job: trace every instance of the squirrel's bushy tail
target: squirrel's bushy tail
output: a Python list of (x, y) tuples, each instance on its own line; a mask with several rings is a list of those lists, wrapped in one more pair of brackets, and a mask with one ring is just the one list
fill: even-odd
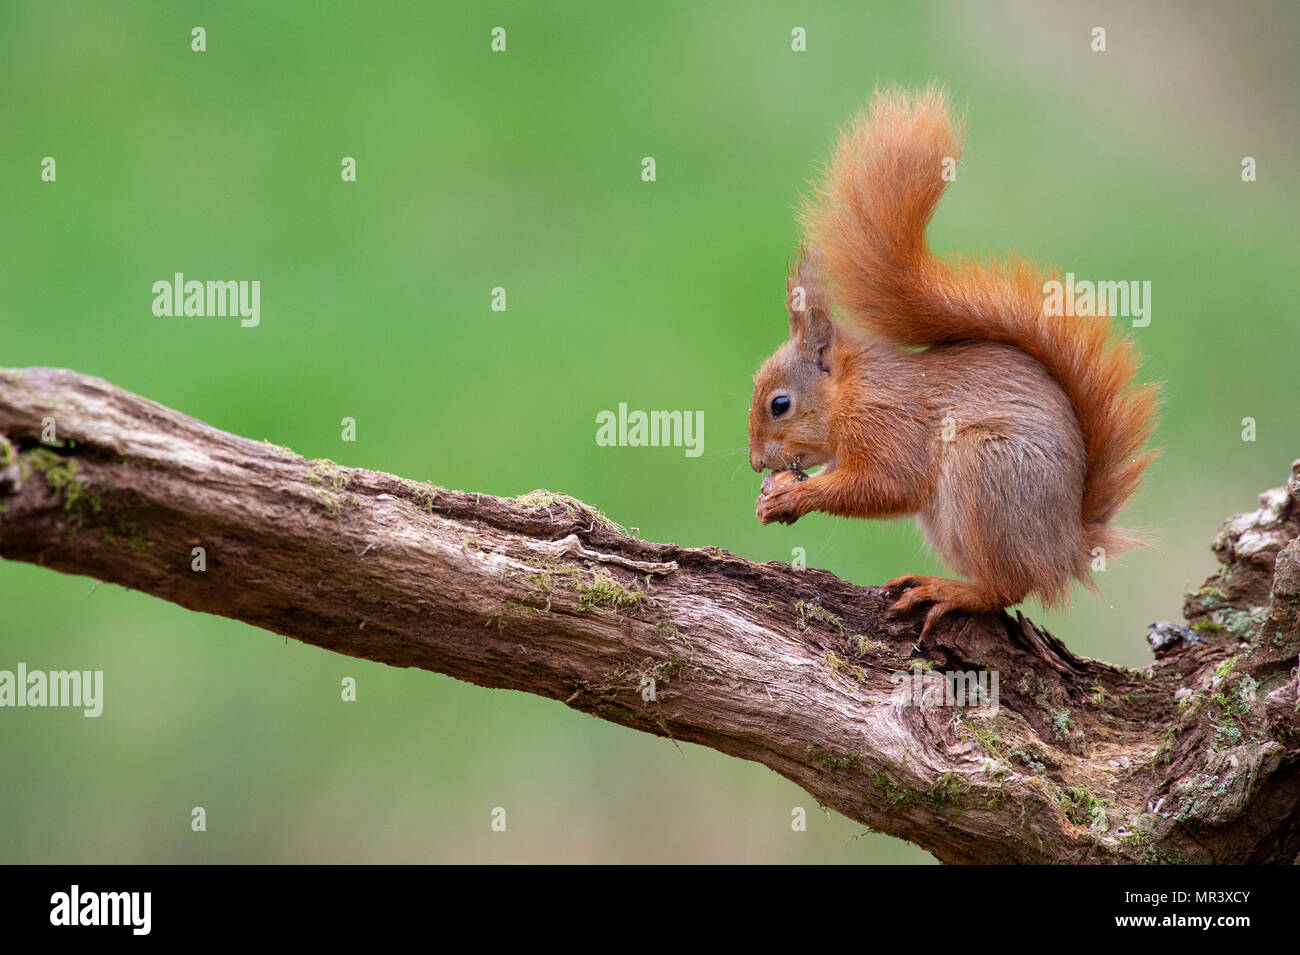
[(802, 213), (808, 242), (835, 288), (835, 299), (850, 317), (879, 336), (902, 346), (927, 346), (964, 341), (994, 341), (1016, 346), (1038, 361), (1064, 389), (1075, 411), (1086, 445), (1086, 475), (1081, 511), (1090, 547), (1103, 546), (1109, 553), (1140, 543), (1108, 523), (1135, 489), (1152, 455), (1141, 450), (1153, 428), (1155, 388), (1133, 386), (1139, 359), (1129, 339), (1115, 335), (1107, 318), (1044, 315), (1044, 283), (1055, 276), (1015, 257), (1004, 263), (984, 263), (972, 259), (945, 263), (931, 253), (924, 233), (960, 154), (964, 130), (952, 117), (944, 90), (932, 86), (915, 95), (894, 89), (876, 93), (867, 111), (855, 118), (841, 136), (832, 159)]

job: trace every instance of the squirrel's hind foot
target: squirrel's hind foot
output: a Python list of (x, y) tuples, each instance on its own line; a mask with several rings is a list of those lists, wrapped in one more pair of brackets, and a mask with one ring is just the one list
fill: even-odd
[(922, 604), (928, 603), (932, 605), (926, 614), (921, 634), (923, 640), (943, 616), (954, 610), (977, 613), (1003, 609), (1008, 604), (1001, 596), (977, 584), (935, 576), (917, 575), (902, 575), (883, 584), (885, 591), (903, 591), (889, 609), (890, 614), (902, 615)]

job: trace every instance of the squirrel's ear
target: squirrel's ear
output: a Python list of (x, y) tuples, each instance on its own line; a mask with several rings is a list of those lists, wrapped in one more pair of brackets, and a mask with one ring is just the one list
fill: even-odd
[(807, 289), (800, 284), (796, 273), (790, 273), (787, 278), (787, 306), (789, 314), (791, 340), (801, 338), (807, 326)]
[(830, 343), (834, 334), (834, 327), (830, 315), (829, 302), (825, 296), (821, 279), (808, 254), (804, 251), (800, 258), (798, 266), (787, 278), (787, 302), (790, 318), (790, 337), (800, 342), (803, 350), (815, 354)]

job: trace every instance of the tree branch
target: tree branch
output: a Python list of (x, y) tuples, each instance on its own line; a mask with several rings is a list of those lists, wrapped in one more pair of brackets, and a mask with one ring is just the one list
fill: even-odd
[[(1300, 477), (1261, 497), (1261, 510), (1229, 520), (1214, 544), (1224, 569), (1186, 603), (1193, 629), (1162, 623), (1150, 636), (1158, 658), (1141, 672), (1081, 658), (1023, 617), (951, 615), (918, 647), (919, 620), (891, 618), (881, 589), (853, 587), (826, 572), (747, 562), (717, 548), (692, 549), (634, 540), (595, 510), (572, 498), (540, 491), (515, 500), (449, 490), (299, 456), (284, 448), (231, 435), (104, 382), (60, 369), (0, 371), (0, 556), (122, 584), (196, 610), (219, 614), (343, 654), (443, 673), (480, 685), (529, 691), (628, 727), (702, 745), (766, 765), (853, 820), (916, 843), (948, 862), (1294, 862), (1300, 852), (1300, 730), (1295, 669), (1300, 648)], [(997, 705), (899, 705), (913, 690), (940, 687), (945, 671), (997, 673)]]

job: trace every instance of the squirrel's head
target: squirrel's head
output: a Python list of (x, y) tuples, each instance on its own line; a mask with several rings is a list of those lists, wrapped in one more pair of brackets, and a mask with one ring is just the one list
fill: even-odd
[(827, 463), (832, 457), (828, 439), (828, 413), (836, 331), (819, 278), (805, 256), (796, 273), (787, 279), (787, 300), (790, 318), (790, 338), (763, 365), (757, 374), (749, 419), (750, 463), (754, 470), (801, 470)]

